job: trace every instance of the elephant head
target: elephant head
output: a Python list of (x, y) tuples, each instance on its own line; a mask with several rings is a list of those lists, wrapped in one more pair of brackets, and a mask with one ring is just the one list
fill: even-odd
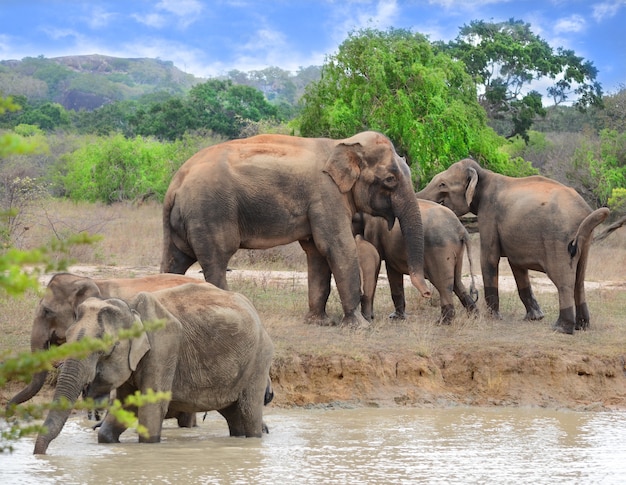
[(424, 296), (429, 297), (431, 293), (424, 279), (423, 263), (424, 245), (423, 229), (419, 207), (416, 200), (409, 167), (405, 159), (399, 156), (388, 138), (378, 132), (362, 132), (337, 144), (323, 169), (330, 175), (342, 193), (350, 193), (356, 212), (363, 212), (383, 218), (387, 221), (390, 231), (397, 217), (407, 249), (409, 270), (412, 283)]
[[(151, 349), (147, 335), (144, 331), (140, 336), (129, 340), (119, 340), (108, 350), (94, 352), (85, 358), (80, 360), (72, 358), (65, 360), (58, 378), (54, 396), (54, 402), (65, 400), (71, 404), (61, 409), (51, 409), (44, 423), (47, 432), (38, 434), (33, 454), (45, 454), (49, 444), (60, 433), (71, 411), (72, 406), (85, 389), (87, 397), (97, 398), (107, 394), (127, 381), (143, 357)], [(134, 325), (142, 325), (137, 313), (131, 310), (126, 302), (116, 299), (89, 298), (77, 307), (76, 322), (67, 329), (66, 336), (67, 342), (74, 342), (85, 338), (100, 339), (107, 335), (117, 335), (120, 330), (130, 328)]]
[[(65, 273), (54, 275), (49, 283), (37, 309), (31, 333), (31, 351), (34, 352), (47, 349), (52, 345), (60, 345), (66, 341), (66, 330), (73, 322), (77, 306), (87, 298), (101, 295), (100, 290), (93, 280)], [(43, 371), (35, 374), (29, 384), (9, 401), (8, 406), (21, 403), (30, 399), (40, 391), (46, 379), (47, 371)]]
[(446, 170), (434, 176), (427, 186), (421, 191), (417, 193), (418, 197), (436, 202), (445, 206), (453, 211), (457, 216), (461, 216), (469, 212), (476, 214), (479, 201), (479, 195), (477, 192), (477, 186), (479, 182), (479, 177), (483, 170), (474, 160), (468, 159), (464, 159), (453, 164)]

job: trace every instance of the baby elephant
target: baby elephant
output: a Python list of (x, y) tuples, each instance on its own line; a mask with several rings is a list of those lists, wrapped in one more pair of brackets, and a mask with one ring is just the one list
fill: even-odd
[[(456, 315), (453, 301), (454, 292), (468, 312), (477, 313), (476, 303), (478, 295), (474, 282), (473, 259), (468, 243), (469, 235), (465, 228), (452, 211), (436, 203), (418, 199), (424, 231), (424, 268), (427, 279), (433, 284), (440, 294), (441, 310), (440, 323), (449, 324)], [(390, 318), (405, 318), (405, 298), (403, 280), (403, 275), (407, 273), (406, 252), (400, 228), (396, 222), (390, 232), (385, 220), (363, 213), (363, 225), (362, 229), (365, 240), (371, 243), (377, 250), (386, 267), (391, 294), (395, 309)], [(362, 312), (366, 318), (373, 318), (373, 299), (380, 266), (380, 261), (374, 272), (362, 269), (364, 280), (363, 285), (365, 290), (362, 300)], [(472, 280), (469, 295), (462, 281), (463, 254), (466, 247), (470, 264), (470, 272)], [(360, 264), (363, 266), (369, 250), (357, 244)]]
[[(250, 301), (242, 295), (220, 289), (209, 283), (183, 285), (150, 293), (142, 292), (128, 302), (120, 299), (88, 298), (78, 306), (75, 323), (67, 330), (67, 343), (86, 337), (101, 338), (146, 322), (165, 321), (165, 326), (132, 339), (118, 341), (107, 351), (95, 352), (82, 360), (68, 359), (60, 372), (54, 397), (55, 402), (66, 399), (73, 404), (87, 385), (87, 396), (97, 398), (115, 390), (120, 402), (137, 391), (171, 392), (171, 400), (144, 405), (136, 409), (139, 423), (147, 429), (147, 436), (139, 436), (139, 442), (160, 442), (162, 421), (168, 411), (191, 413), (216, 410), (226, 418), (231, 436), (261, 437), (263, 430), (263, 406), (267, 399), (268, 379), (273, 350), (273, 344)], [(38, 435), (34, 449), (34, 454), (44, 454), (50, 443), (61, 431), (70, 413), (70, 409), (52, 409), (43, 423), (47, 431)], [(98, 441), (102, 443), (119, 442), (119, 437), (126, 428), (109, 413), (98, 431)]]

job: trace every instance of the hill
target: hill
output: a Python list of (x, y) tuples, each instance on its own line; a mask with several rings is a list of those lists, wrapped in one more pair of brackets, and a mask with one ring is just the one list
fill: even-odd
[(36, 57), (27, 57), (21, 60), (0, 60), (0, 92), (4, 95), (22, 95), (32, 100), (50, 101), (59, 103), (67, 109), (78, 110), (83, 109), (92, 110), (111, 102), (138, 98), (144, 95), (164, 91), (174, 95), (186, 93), (192, 86), (205, 80), (184, 72), (174, 66), (172, 62), (147, 58), (119, 58), (95, 54), (93, 55), (69, 56), (52, 58)]

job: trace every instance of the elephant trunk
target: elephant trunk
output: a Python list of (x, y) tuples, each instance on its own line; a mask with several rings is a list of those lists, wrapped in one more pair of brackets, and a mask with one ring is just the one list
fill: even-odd
[(394, 213), (398, 219), (407, 250), (407, 260), (410, 278), (412, 283), (424, 297), (429, 298), (432, 293), (425, 281), (424, 272), (424, 238), (422, 221), (420, 211), (416, 198), (411, 188), (410, 194), (404, 194), (400, 191), (392, 196), (392, 204)]
[[(48, 371), (44, 370), (33, 375), (31, 382), (14, 396), (10, 400), (7, 404), (7, 409), (12, 405), (16, 405), (22, 403), (31, 399), (40, 391), (44, 384), (47, 377)], [(51, 344), (49, 336), (49, 327), (43, 323), (37, 318), (33, 325), (31, 336), (31, 352), (35, 352), (48, 349)]]
[(64, 364), (58, 379), (53, 402), (57, 404), (64, 398), (68, 403), (67, 408), (61, 409), (51, 409), (48, 414), (43, 425), (46, 429), (38, 435), (35, 443), (34, 454), (45, 454), (50, 442), (58, 436), (69, 416), (72, 408), (82, 391), (87, 380), (86, 376), (85, 361), (78, 361), (74, 359), (68, 359)]
[(7, 410), (10, 406), (19, 404), (29, 400), (33, 397), (40, 391), (44, 384), (48, 373), (47, 371), (42, 371), (33, 375), (31, 382), (23, 389), (10, 399), (7, 404)]

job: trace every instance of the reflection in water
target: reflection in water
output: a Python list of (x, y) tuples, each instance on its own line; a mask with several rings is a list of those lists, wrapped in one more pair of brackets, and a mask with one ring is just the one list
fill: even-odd
[(561, 412), (535, 409), (483, 409), (471, 408), (429, 409), (398, 408), (390, 409), (286, 410), (268, 408), (265, 420), (270, 427), (270, 434), (260, 439), (229, 439), (225, 422), (217, 413), (210, 413), (204, 423), (199, 413), (200, 426), (193, 429), (178, 429), (173, 420), (167, 421), (161, 444), (139, 445), (133, 432), (126, 432), (120, 445), (99, 445), (89, 422), (77, 417), (69, 421), (60, 436), (52, 442), (46, 456), (32, 456), (34, 439), (20, 440), (13, 455), (0, 455), (0, 484), (45, 484), (62, 482), (66, 484), (170, 483), (242, 484), (283, 482), (304, 484), (323, 483), (534, 483), (622, 483), (626, 474), (626, 414)]

